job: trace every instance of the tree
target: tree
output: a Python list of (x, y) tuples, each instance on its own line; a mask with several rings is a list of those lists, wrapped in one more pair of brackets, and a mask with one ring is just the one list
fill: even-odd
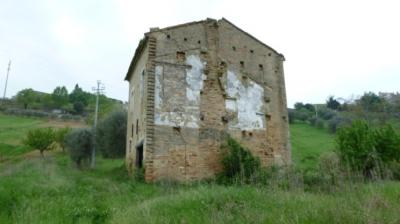
[(51, 128), (37, 128), (39, 129), (35, 129), (28, 131), (26, 138), (23, 141), (24, 144), (33, 148), (39, 150), (42, 157), (45, 155), (42, 153), (46, 150), (50, 150), (52, 149), (51, 144), (55, 141), (55, 137), (54, 130)]
[(333, 97), (335, 96), (329, 96), (326, 102), (327, 109), (328, 108), (335, 110), (338, 110), (340, 106), (340, 103)]
[(27, 109), (30, 104), (34, 102), (36, 98), (36, 94), (34, 90), (30, 88), (28, 89), (24, 89), (20, 91), (17, 93), (16, 98), (17, 103), (22, 104), (25, 110), (26, 109)]
[(96, 146), (105, 158), (119, 158), (125, 155), (126, 142), (127, 120), (127, 112), (124, 110), (119, 110), (111, 113), (103, 120), (99, 124), (96, 133)]
[(85, 105), (80, 101), (75, 102), (73, 103), (73, 107), (75, 114), (77, 114), (81, 115), (83, 113)]
[(55, 107), (59, 109), (63, 108), (61, 107), (67, 104), (68, 102), (69, 97), (68, 92), (65, 86), (59, 87), (61, 86), (59, 86), (55, 88), (52, 94), (52, 99)]
[(82, 88), (80, 88), (78, 84), (76, 84), (73, 91), (70, 93), (69, 98), (70, 102), (74, 104), (78, 102), (82, 103), (85, 107), (86, 106), (88, 105), (89, 97), (90, 99), (90, 94), (82, 90)]
[(296, 102), (294, 105), (294, 106), (296, 110), (300, 110), (300, 109), (304, 108), (304, 104), (301, 102)]
[(379, 96), (372, 92), (366, 92), (368, 93), (364, 93), (364, 94), (358, 101), (358, 102), (366, 112), (379, 112), (383, 111), (383, 107), (384, 99), (380, 98)]
[(91, 130), (89, 129), (77, 129), (72, 131), (66, 136), (65, 140), (66, 146), (69, 152), (71, 159), (75, 162), (79, 169), (80, 168), (81, 168), (83, 164), (84, 163), (88, 164), (93, 146), (93, 134)]

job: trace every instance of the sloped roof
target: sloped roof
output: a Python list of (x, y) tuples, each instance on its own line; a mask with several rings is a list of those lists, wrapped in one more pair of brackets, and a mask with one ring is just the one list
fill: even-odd
[(209, 21), (214, 21), (218, 22), (223, 21), (229, 24), (235, 28), (248, 36), (253, 39), (257, 42), (264, 46), (268, 48), (275, 53), (281, 56), (284, 61), (284, 56), (271, 47), (261, 41), (245, 31), (235, 25), (231, 22), (225, 18), (223, 17), (222, 19), (218, 20), (208, 18), (205, 20), (190, 22), (167, 27), (160, 29), (158, 28), (150, 29), (150, 31), (146, 33), (143, 39), (141, 39), (135, 51), (135, 53), (131, 62), (127, 73), (125, 77), (126, 82), (130, 79), (130, 76), (135, 68), (140, 56), (145, 48), (148, 39), (148, 35), (153, 32), (165, 31), (168, 30), (173, 29), (184, 26), (188, 26), (192, 25)]

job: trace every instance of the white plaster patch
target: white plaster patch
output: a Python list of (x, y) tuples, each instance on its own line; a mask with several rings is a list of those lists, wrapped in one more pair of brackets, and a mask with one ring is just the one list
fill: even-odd
[(227, 109), (235, 112), (237, 111), (237, 105), (236, 100), (230, 99), (226, 99), (225, 101), (225, 105)]
[[(244, 130), (264, 129), (264, 125), (263, 116), (258, 114), (262, 114), (263, 100), (264, 91), (262, 87), (253, 81), (249, 80), (246, 86), (238, 79), (236, 74), (231, 71), (227, 71), (227, 92), (229, 97), (236, 98), (236, 103), (238, 114), (238, 119), (237, 123), (230, 123), (230, 127), (237, 128)], [(233, 103), (229, 103), (226, 100), (226, 108), (229, 109), (233, 108)]]
[(205, 63), (201, 62), (199, 56), (195, 55), (191, 55), (187, 57), (186, 62), (188, 65), (192, 65), (190, 69), (186, 69), (186, 81), (188, 85), (186, 88), (186, 96), (189, 101), (193, 101), (197, 104), (199, 104), (200, 98), (200, 91), (203, 87), (203, 81), (206, 77), (203, 73), (203, 68), (204, 70)]
[[(199, 128), (200, 107), (200, 92), (203, 87), (203, 81), (207, 78), (203, 72), (206, 63), (201, 61), (200, 57), (196, 55), (187, 56), (186, 63), (192, 67), (186, 70), (185, 85), (186, 83), (186, 92), (184, 102), (177, 102), (177, 105), (165, 105), (163, 104), (169, 100), (164, 97), (173, 97), (168, 94), (164, 96), (163, 87), (165, 81), (172, 82), (178, 82), (170, 76), (163, 73), (168, 70), (163, 68), (163, 66), (157, 65), (155, 69), (155, 124), (179, 127)], [(169, 110), (179, 107), (179, 112), (165, 111), (164, 106), (170, 106)], [(173, 91), (181, 91), (180, 89), (176, 89)]]
[(197, 128), (199, 127), (198, 122), (198, 118), (195, 116), (186, 113), (172, 112), (163, 112), (155, 114), (155, 123), (158, 125), (163, 125), (177, 127), (182, 127)]
[(159, 65), (157, 65), (155, 69), (155, 108), (157, 109), (161, 109), (162, 101), (162, 89), (161, 80), (163, 73), (163, 67)]

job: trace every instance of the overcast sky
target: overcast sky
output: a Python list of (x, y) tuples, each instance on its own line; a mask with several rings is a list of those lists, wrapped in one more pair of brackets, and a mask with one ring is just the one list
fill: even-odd
[(88, 91), (96, 84), (96, 80), (101, 80), (105, 83), (107, 96), (127, 101), (128, 95), (128, 83), (123, 80), (138, 42), (151, 27), (163, 27), (193, 21), (202, 20), (208, 17), (217, 19), (224, 17), (284, 55), (286, 59), (284, 66), (289, 107), (298, 101), (315, 103), (324, 102), (329, 95), (346, 98), (359, 95), (366, 91), (400, 91), (400, 1), (358, 1), (344, 0), (324, 1), (320, 0), (268, 1), (203, 0), (199, 1), (179, 0), (158, 1), (108, 0), (67, 0), (63, 1), (43, 0), (0, 0), (0, 92), (2, 97), (8, 61), (12, 60), (7, 96), (10, 97), (23, 88), (32, 88), (39, 91), (50, 92), (58, 85), (64, 85), (71, 91), (76, 82)]

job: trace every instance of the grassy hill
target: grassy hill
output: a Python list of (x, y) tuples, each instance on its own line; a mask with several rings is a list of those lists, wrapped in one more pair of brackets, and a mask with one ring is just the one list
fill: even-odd
[(74, 121), (63, 122), (59, 121), (35, 118), (21, 117), (17, 116), (5, 115), (0, 113), (0, 162), (12, 159), (17, 159), (19, 155), (26, 153), (32, 150), (32, 149), (22, 144), (22, 141), (28, 131), (35, 128), (44, 127), (52, 127), (57, 128), (66, 126), (73, 127), (81, 127), (86, 125), (82, 123)]
[[(167, 182), (156, 184), (148, 184), (137, 182), (127, 176), (123, 160), (107, 160), (98, 158), (96, 170), (79, 170), (73, 167), (67, 154), (56, 151), (46, 155), (45, 159), (40, 158), (39, 153), (20, 154), (21, 159), (0, 163), (0, 223), (150, 223), (400, 223), (400, 217), (400, 183), (396, 182), (357, 183), (334, 192), (306, 191), (300, 187), (284, 189), (256, 185), (242, 186), (225, 186), (212, 183), (195, 183), (191, 185), (179, 185), (175, 183)], [(295, 166), (311, 167), (316, 165), (320, 154), (333, 149), (333, 136), (322, 130), (303, 124), (295, 124), (290, 127)], [(17, 147), (21, 145), (19, 141), (28, 128), (52, 124), (48, 121), (0, 116), (0, 129), (6, 123), (8, 129), (1, 129), (0, 141)], [(0, 150), (6, 151), (10, 158), (12, 149), (3, 149), (0, 144)], [(15, 134), (7, 134), (8, 130), (13, 130)]]
[(309, 125), (305, 123), (295, 123), (290, 125), (290, 130), (292, 149), (292, 159), (294, 164), (298, 167), (304, 169), (309, 168), (313, 168), (317, 166), (320, 155), (326, 152), (333, 151), (335, 148), (334, 135), (329, 133), (326, 129), (318, 129)]

